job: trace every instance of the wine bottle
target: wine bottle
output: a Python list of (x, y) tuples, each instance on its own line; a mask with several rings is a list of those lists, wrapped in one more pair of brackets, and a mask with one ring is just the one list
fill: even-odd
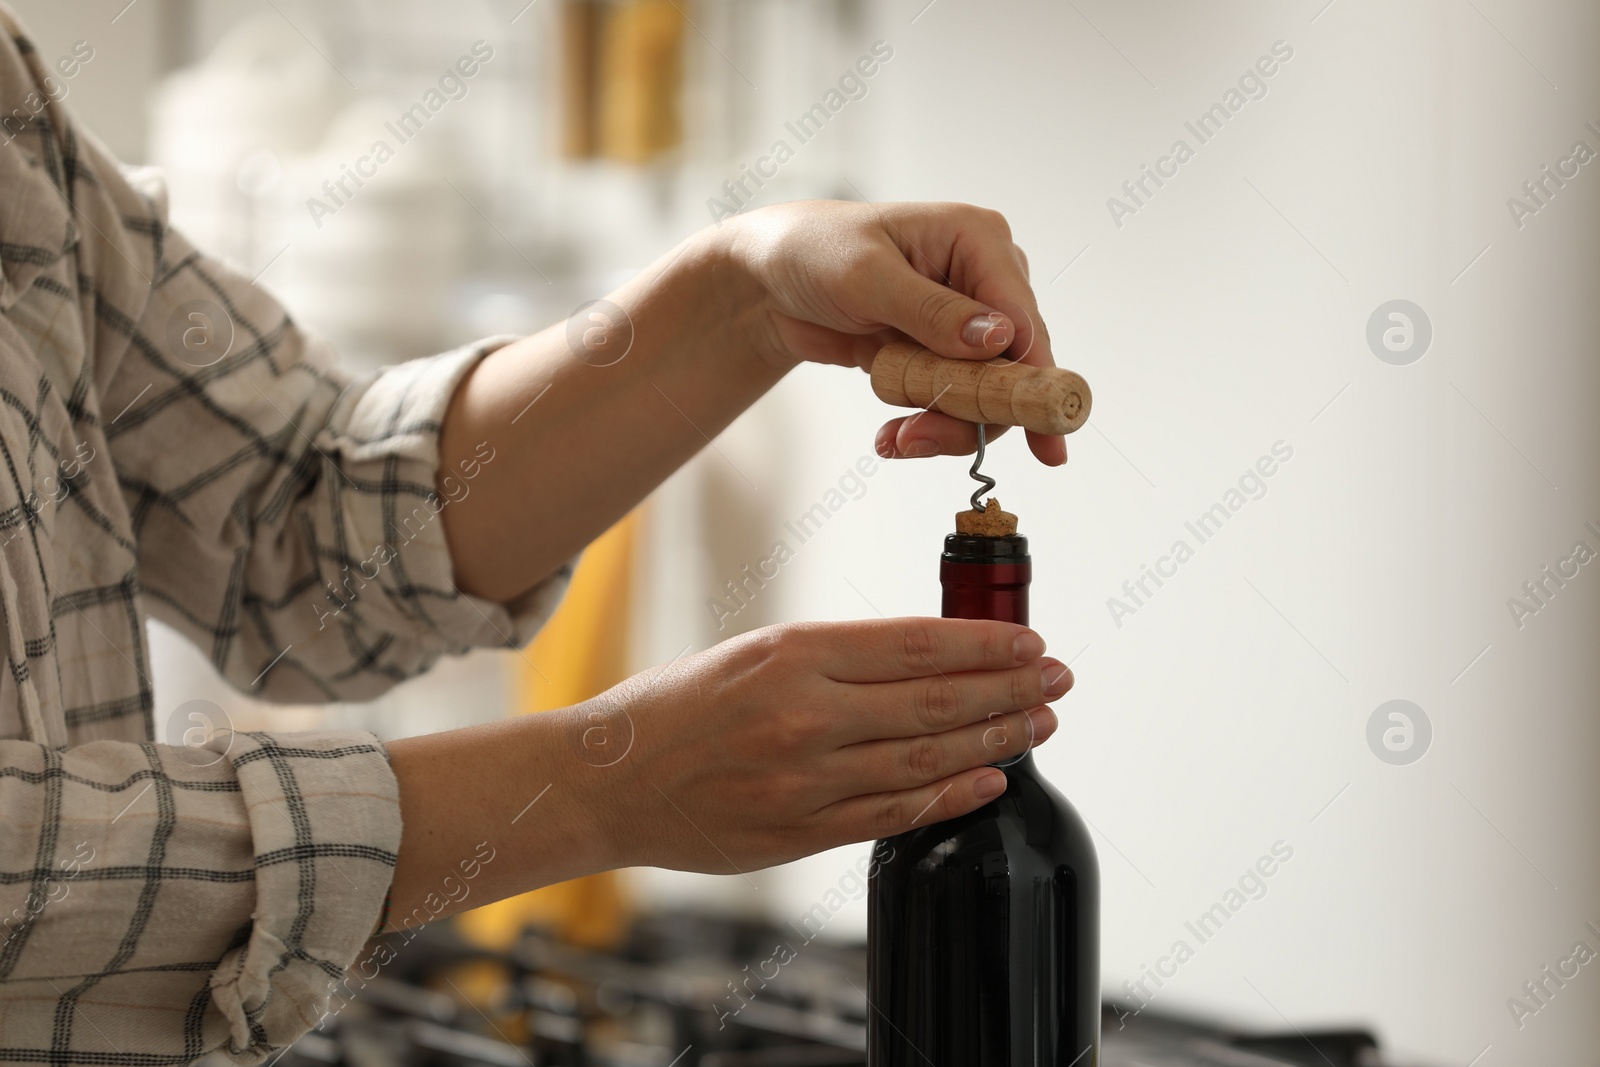
[[(878, 843), (874, 855), (881, 857), (869, 889), (869, 966), (868, 1067), (1099, 1067), (1100, 1034), (1098, 955), (1099, 874), (1095, 851), (1085, 822), (1060, 793), (1039, 775), (1031, 753), (995, 764), (1007, 774), (1007, 788), (997, 799), (966, 815), (911, 830)], [(944, 617), (993, 619), (1027, 624), (1031, 563), (1025, 536), (987, 537), (952, 534), (946, 538), (941, 567)]]

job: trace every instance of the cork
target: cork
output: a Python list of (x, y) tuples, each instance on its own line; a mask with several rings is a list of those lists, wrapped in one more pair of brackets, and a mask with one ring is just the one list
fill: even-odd
[(964, 536), (1001, 537), (1017, 535), (1018, 529), (1017, 515), (1003, 511), (997, 498), (991, 497), (987, 500), (985, 509), (981, 511), (966, 509), (957, 513), (955, 518), (956, 532)]

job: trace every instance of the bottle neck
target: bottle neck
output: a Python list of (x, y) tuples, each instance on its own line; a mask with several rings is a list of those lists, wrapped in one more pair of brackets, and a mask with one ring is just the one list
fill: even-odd
[(980, 537), (951, 535), (946, 538), (940, 565), (942, 593), (942, 616), (948, 618), (985, 619), (1028, 625), (1031, 564), (1026, 537), (1014, 535), (1007, 537)]
[[(992, 620), (1028, 625), (1031, 564), (1026, 538), (1019, 536), (993, 538), (950, 535), (946, 539), (940, 566), (943, 617)], [(1037, 774), (1031, 749), (1018, 758), (1012, 758), (996, 764), (1010, 776)]]

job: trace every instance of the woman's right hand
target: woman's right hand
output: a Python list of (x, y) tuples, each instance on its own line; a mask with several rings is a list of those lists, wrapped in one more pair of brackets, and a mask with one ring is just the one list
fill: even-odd
[(759, 869), (843, 844), (886, 836), (975, 810), (1005, 789), (1005, 774), (989, 766), (1015, 758), (1053, 733), (1058, 721), (1046, 705), (1070, 689), (1073, 675), (1060, 661), (1044, 656), (1044, 640), (1024, 626), (997, 622), (932, 618), (901, 618), (839, 623), (782, 625), (756, 631), (630, 679), (591, 701), (566, 710), (568, 736), (578, 738), (579, 776), (591, 789), (600, 831), (610, 839), (618, 866), (647, 865), (719, 873)]

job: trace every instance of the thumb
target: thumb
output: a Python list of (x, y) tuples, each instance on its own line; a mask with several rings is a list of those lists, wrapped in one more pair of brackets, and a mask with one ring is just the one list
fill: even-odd
[(994, 357), (1004, 352), (1015, 338), (1015, 326), (1008, 316), (953, 289), (924, 277), (907, 265), (884, 280), (877, 294), (875, 314), (888, 325), (903, 332), (925, 347), (947, 357), (982, 359)]

